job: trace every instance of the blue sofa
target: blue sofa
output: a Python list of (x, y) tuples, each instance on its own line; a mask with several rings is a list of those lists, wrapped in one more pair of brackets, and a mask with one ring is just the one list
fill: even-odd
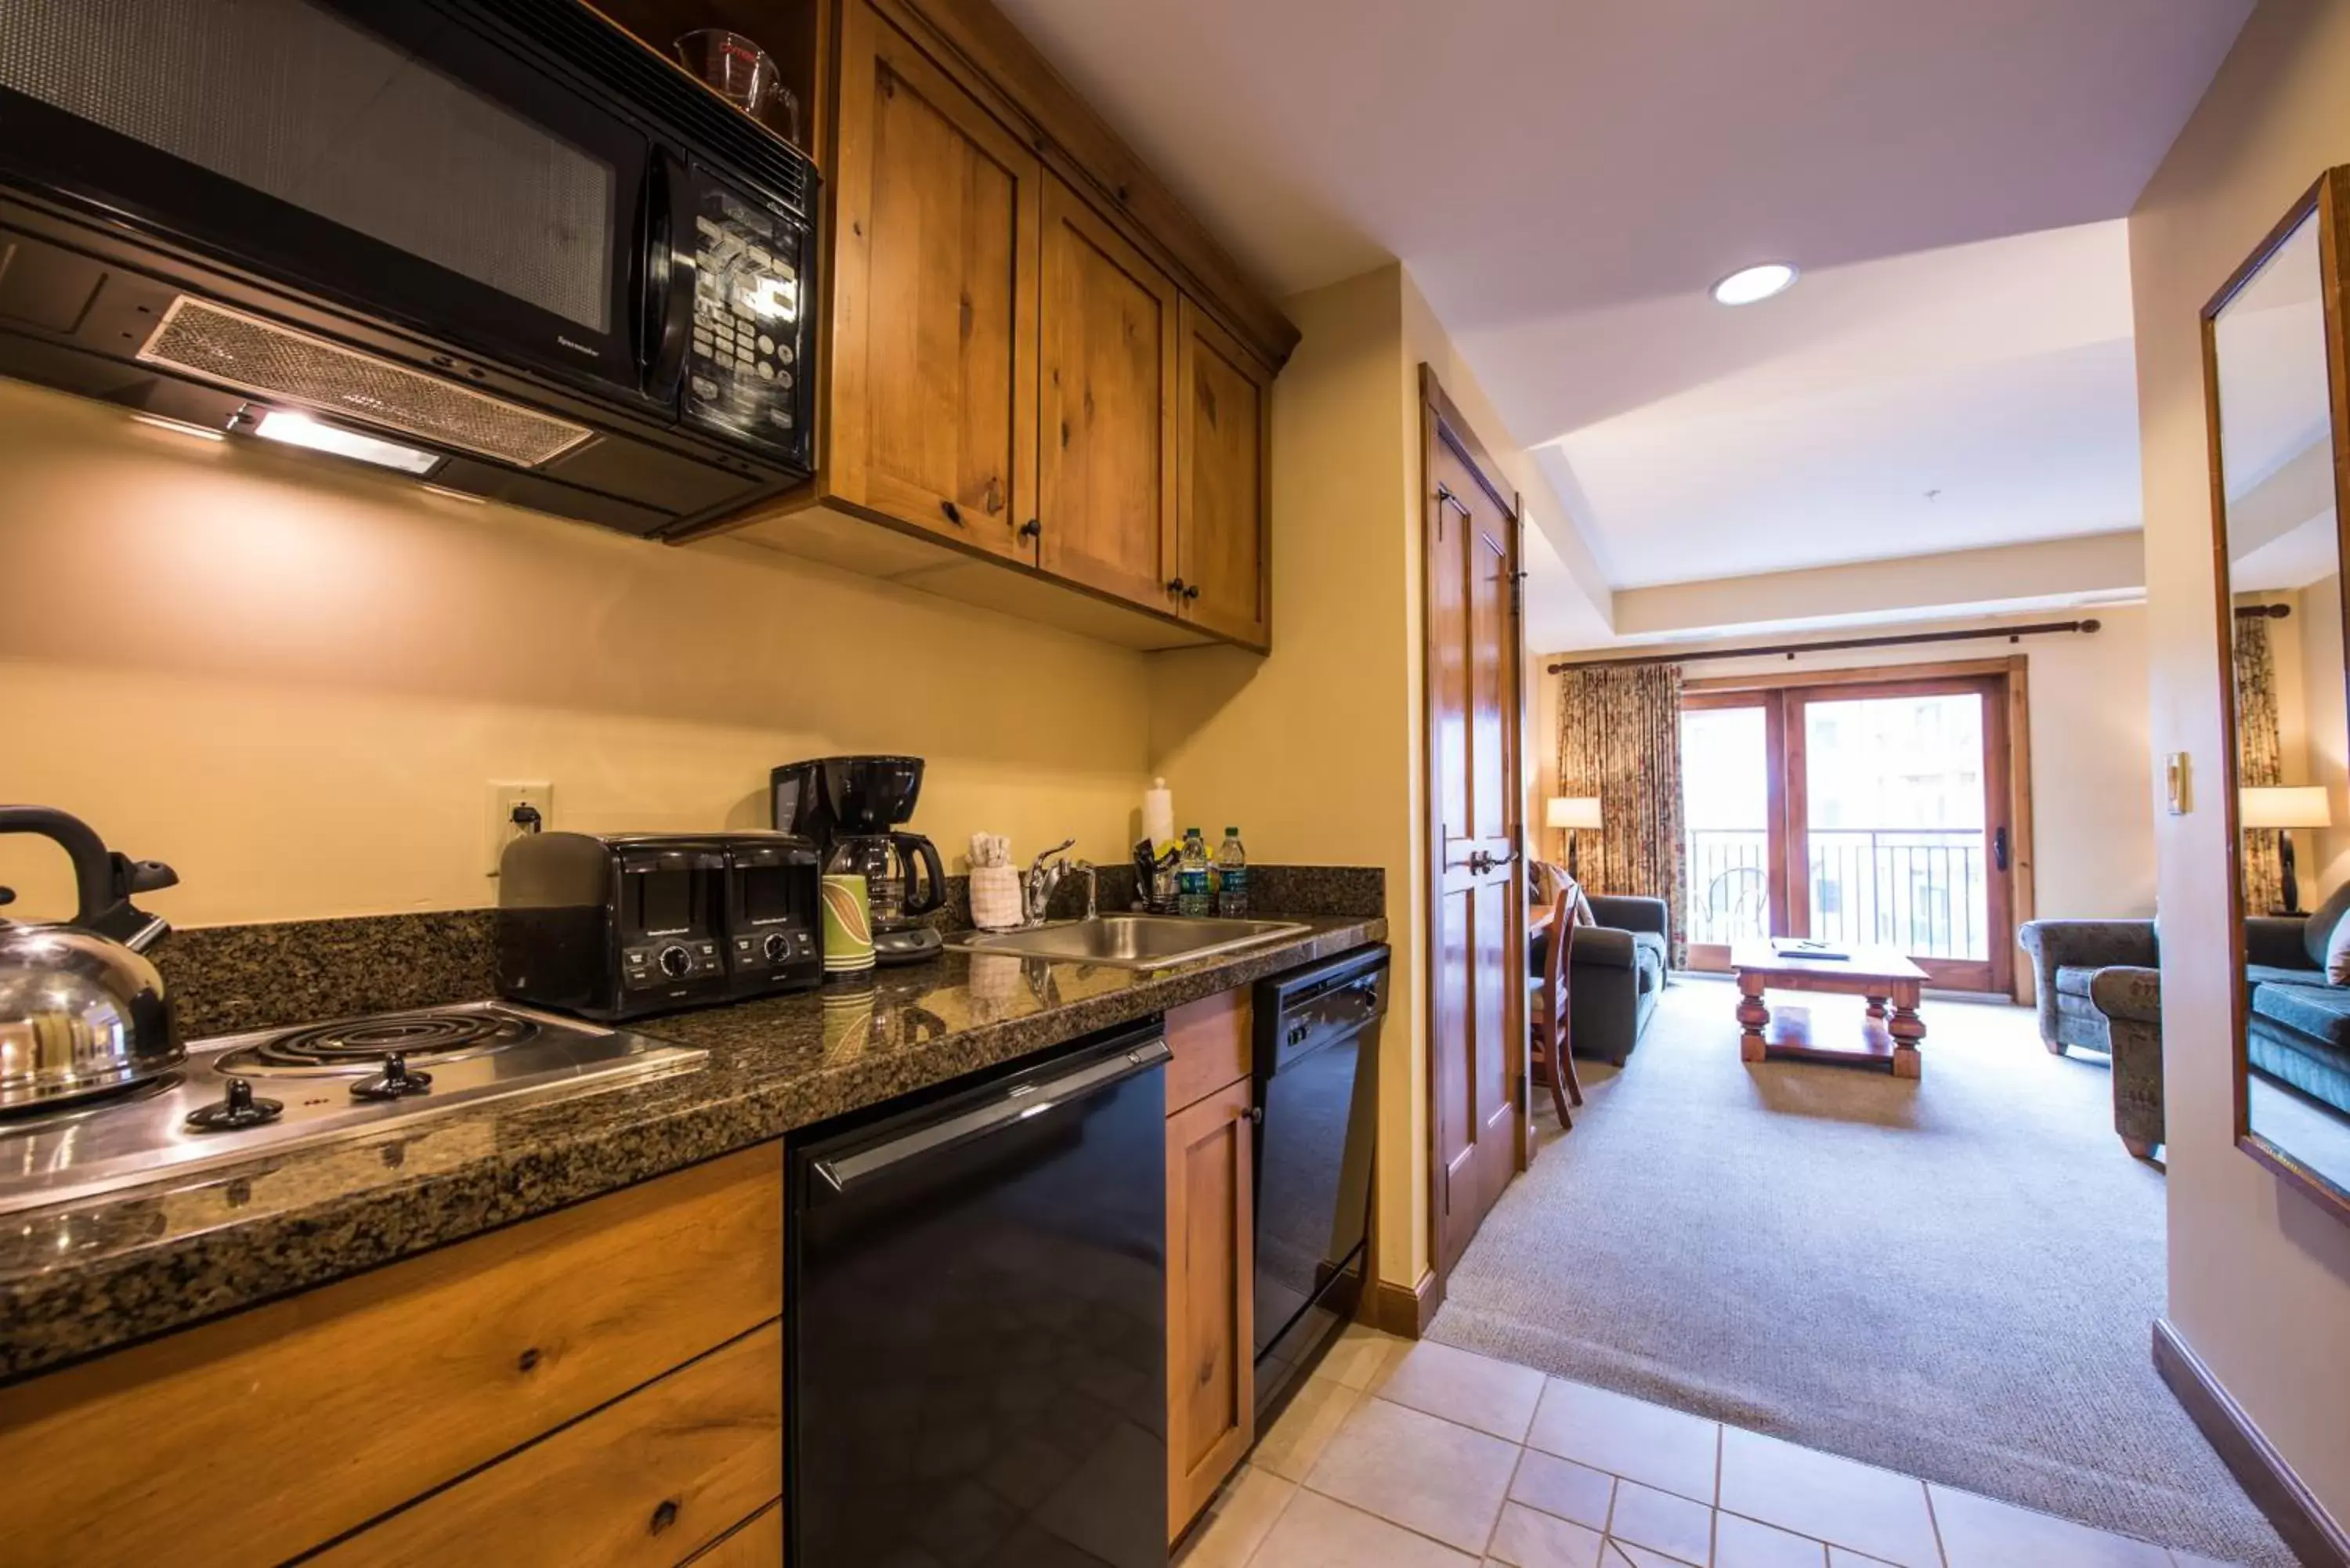
[(2350, 885), (2345, 885), (2308, 918), (2260, 917), (2246, 921), (2247, 980), (2251, 988), (2246, 1051), (2251, 1066), (2350, 1116), (2350, 987), (2329, 984), (2323, 969), (2326, 947), (2335, 925), (2350, 909)]

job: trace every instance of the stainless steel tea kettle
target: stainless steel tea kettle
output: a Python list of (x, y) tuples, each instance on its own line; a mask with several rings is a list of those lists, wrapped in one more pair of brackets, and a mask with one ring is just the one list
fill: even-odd
[[(176, 885), (177, 875), (161, 862), (137, 861), (109, 851), (91, 827), (66, 813), (45, 807), (0, 805), (0, 833), (29, 833), (49, 837), (64, 847), (74, 867), (78, 908), (72, 921), (45, 926), (0, 921), (0, 1112), (57, 1104), (126, 1088), (172, 1070), (186, 1056), (161, 976), (141, 952), (168, 932), (165, 922), (132, 907), (130, 895)], [(0, 887), (0, 906), (14, 900), (14, 892)]]

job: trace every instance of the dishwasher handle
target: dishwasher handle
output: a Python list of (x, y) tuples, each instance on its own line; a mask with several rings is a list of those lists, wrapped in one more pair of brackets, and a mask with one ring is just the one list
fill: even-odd
[(1088, 1096), (1128, 1078), (1156, 1068), (1172, 1057), (1163, 1036), (1155, 1034), (1045, 1080), (1015, 1084), (987, 1102), (908, 1130), (889, 1140), (837, 1158), (815, 1159), (812, 1169), (832, 1193), (844, 1195), (910, 1159), (944, 1150), (1041, 1114), (1066, 1101)]

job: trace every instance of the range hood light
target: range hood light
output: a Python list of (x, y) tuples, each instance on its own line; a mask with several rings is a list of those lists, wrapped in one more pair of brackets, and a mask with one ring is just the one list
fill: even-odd
[(136, 422), (180, 434), (221, 442), (228, 438), (224, 431), (163, 416), (144, 412), (133, 412), (130, 417)]
[(264, 414), (255, 432), (264, 439), (345, 457), (416, 475), (431, 472), (442, 461), (441, 455), (325, 423), (297, 411), (274, 410)]

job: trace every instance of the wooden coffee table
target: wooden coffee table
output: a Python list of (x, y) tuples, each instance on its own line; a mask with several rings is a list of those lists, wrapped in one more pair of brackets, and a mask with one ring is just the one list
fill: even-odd
[[(1749, 1063), (1773, 1057), (1831, 1062), (1887, 1064), (1896, 1077), (1918, 1079), (1922, 1063), (1917, 1044), (1927, 1033), (1918, 1010), (1925, 972), (1902, 953), (1889, 948), (1843, 947), (1844, 959), (1811, 958), (1779, 952), (1767, 940), (1734, 943), (1731, 960), (1741, 994), (1735, 1015), (1742, 1027), (1741, 1056)], [(1812, 1037), (1808, 1008), (1783, 1007), (1776, 1022), (1763, 997), (1766, 988), (1858, 995), (1867, 1000), (1866, 1020), (1857, 1040), (1847, 1044), (1825, 1044)]]

